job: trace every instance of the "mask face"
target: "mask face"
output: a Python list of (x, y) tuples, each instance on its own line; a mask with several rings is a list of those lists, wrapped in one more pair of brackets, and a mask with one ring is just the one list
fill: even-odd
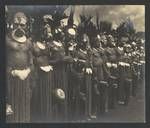
[(15, 34), (15, 36), (20, 37), (21, 37), (26, 34), (27, 28), (27, 19), (24, 17), (19, 16), (17, 17), (18, 16), (14, 17), (14, 20), (12, 32), (13, 30)]
[(86, 49), (88, 44), (88, 36), (85, 34), (83, 34), (83, 36), (81, 38), (80, 46), (82, 49)]
[(26, 29), (27, 27), (27, 20), (24, 18), (20, 16), (21, 17), (15, 17), (14, 20), (14, 29), (21, 28), (22, 29)]

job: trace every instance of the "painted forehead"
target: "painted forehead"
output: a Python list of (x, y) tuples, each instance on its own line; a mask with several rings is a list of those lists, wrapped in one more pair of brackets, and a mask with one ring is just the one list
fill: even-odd
[(27, 18), (24, 13), (20, 12), (19, 12), (15, 14), (14, 19), (14, 23), (25, 24), (27, 23)]
[(19, 17), (15, 18), (14, 19), (14, 23), (22, 24), (26, 24), (27, 22), (27, 20), (23, 18), (17, 18)]

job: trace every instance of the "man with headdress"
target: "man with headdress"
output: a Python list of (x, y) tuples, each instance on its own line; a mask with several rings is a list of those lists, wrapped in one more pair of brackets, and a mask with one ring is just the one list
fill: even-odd
[(132, 96), (136, 96), (137, 87), (140, 81), (139, 82), (140, 76), (140, 74), (143, 78), (144, 74), (141, 74), (144, 72), (144, 68), (145, 67), (141, 68), (143, 64), (143, 67), (145, 62), (144, 59), (145, 59), (144, 56), (144, 47), (142, 46), (137, 46), (140, 44), (136, 44), (138, 43), (134, 41), (131, 43), (132, 49), (132, 53), (131, 51), (132, 57), (132, 75), (133, 73), (132, 78), (133, 78), (132, 82), (133, 86), (132, 91)]
[(52, 32), (54, 36), (55, 40), (59, 40), (63, 42), (64, 42), (65, 37), (64, 33), (65, 35), (64, 30), (65, 26), (63, 22), (64, 18), (65, 19), (69, 17), (63, 12), (60, 13), (59, 10), (57, 10), (53, 13), (55, 14), (52, 14), (53, 22), (52, 28)]
[(78, 37), (77, 51), (76, 54), (77, 60), (75, 68), (74, 68), (76, 71), (77, 83), (76, 81), (78, 88), (79, 86), (79, 102), (78, 109), (79, 115), (81, 119), (90, 119), (91, 113), (91, 104), (92, 106), (91, 99), (91, 83), (92, 65), (91, 52), (90, 48), (89, 39), (86, 33), (81, 33), (83, 34)]
[[(52, 43), (49, 46), (51, 55), (50, 53), (49, 63), (53, 66), (53, 73), (54, 85), (52, 88), (53, 92), (52, 101), (53, 106), (52, 107), (53, 115), (53, 119), (63, 121), (67, 119), (68, 113), (68, 78), (67, 72), (68, 74), (68, 69), (67, 67), (73, 60), (71, 56), (67, 55), (65, 49), (64, 34), (65, 34), (63, 26), (61, 26), (60, 21), (61, 20), (67, 17), (63, 17), (63, 15), (56, 13), (54, 17), (55, 17), (53, 22), (57, 22), (57, 26), (55, 23), (52, 29), (53, 39)], [(62, 18), (58, 18), (57, 20), (57, 16)]]
[(138, 57), (137, 55), (138, 60), (139, 70), (139, 82), (141, 82), (141, 81), (144, 77), (144, 71), (145, 57), (144, 44), (145, 41), (144, 40), (139, 38), (136, 43), (137, 43), (137, 53)]
[(38, 31), (42, 34), (41, 35), (40, 37), (36, 37), (36, 40), (34, 40), (34, 45), (33, 49), (34, 61), (36, 76), (36, 86), (33, 91), (32, 104), (32, 121), (40, 121), (47, 122), (52, 120), (52, 89), (54, 85), (53, 76), (53, 68), (51, 64), (49, 63), (50, 53), (49, 46), (52, 42), (53, 36), (51, 30), (51, 25), (53, 20), (51, 16), (52, 15), (47, 14), (42, 17), (42, 24), (41, 29), (43, 31)]
[(118, 70), (117, 59), (116, 46), (116, 42), (114, 42), (114, 37), (112, 35), (108, 35), (107, 38), (107, 46), (109, 46), (105, 49), (106, 57), (107, 55), (107, 60), (106, 64), (109, 71), (112, 77), (109, 79), (108, 80), (109, 85), (108, 92), (108, 108), (114, 108), (115, 106), (116, 101), (117, 99), (116, 95), (118, 84), (117, 80), (118, 76)]
[(129, 88), (131, 87), (131, 69), (129, 60), (131, 60), (131, 58), (124, 53), (128, 52), (124, 49), (126, 49), (127, 41), (128, 43), (128, 38), (126, 37), (121, 37), (120, 42), (119, 41), (117, 50), (118, 62), (118, 68), (119, 72), (118, 85), (118, 104), (123, 105), (128, 104), (130, 92)]
[(123, 81), (122, 81), (124, 78), (124, 65), (123, 61), (124, 51), (124, 47), (123, 47), (125, 43), (124, 38), (120, 38), (122, 39), (118, 40), (117, 47), (117, 51), (116, 49), (117, 53), (116, 55), (117, 55), (118, 69), (119, 74), (118, 81), (118, 92), (117, 93), (118, 97), (117, 100), (118, 98), (118, 103), (121, 104), (123, 104), (122, 100), (121, 102), (121, 98), (123, 87)]
[(125, 73), (124, 78), (124, 93), (123, 91), (124, 95), (124, 104), (127, 105), (128, 105), (129, 99), (131, 95), (132, 83), (132, 65), (131, 67), (132, 61), (131, 46), (131, 45), (127, 43), (127, 44), (124, 45), (124, 50), (125, 54), (124, 55), (124, 60), (123, 58), (124, 62), (124, 66), (125, 70), (124, 75)]
[[(92, 65), (94, 66), (93, 68), (97, 70), (95, 71), (99, 71), (95, 74), (95, 73), (93, 74), (94, 78), (96, 77), (99, 79), (95, 80), (94, 84), (98, 87), (97, 90), (98, 88), (99, 95), (96, 95), (99, 97), (100, 103), (97, 103), (97, 116), (101, 115), (100, 114), (108, 111), (108, 106), (110, 102), (109, 103), (110, 99), (110, 93), (111, 95), (110, 91), (110, 89), (111, 91), (110, 86), (113, 86), (112, 79), (114, 79), (115, 78), (109, 68), (107, 64), (110, 60), (109, 56), (114, 54), (116, 52), (113, 50), (108, 50), (109, 46), (111, 46), (112, 45), (108, 44), (108, 39), (106, 38), (106, 34), (104, 33), (100, 35), (98, 33), (95, 41), (93, 44), (99, 47), (95, 47), (94, 49), (96, 48), (98, 52), (101, 59), (101, 63), (97, 68), (95, 64)], [(97, 60), (99, 59), (97, 59), (93, 62), (95, 63), (99, 61), (96, 61)], [(110, 53), (108, 57), (108, 52), (112, 53), (111, 54)], [(96, 51), (94, 50), (93, 50), (94, 52)], [(111, 43), (110, 41), (109, 43)]]
[(109, 76), (106, 68), (105, 61), (106, 61), (104, 56), (104, 50), (101, 43), (101, 38), (99, 34), (98, 33), (94, 39), (93, 40), (92, 45), (92, 49), (93, 61), (92, 59), (93, 66), (92, 83), (92, 118), (96, 118), (98, 115), (99, 117), (102, 112), (105, 112), (106, 106), (105, 108), (106, 103), (106, 99), (107, 95), (106, 90), (107, 92), (108, 83), (106, 77), (106, 76), (108, 77)]
[(11, 107), (13, 113), (10, 115), (8, 115), (7, 121), (10, 122), (30, 122), (30, 108), (31, 88), (31, 79), (30, 81), (31, 75), (31, 69), (33, 65), (33, 63), (31, 51), (31, 40), (27, 35), (28, 30), (27, 27), (28, 18), (27, 17), (23, 12), (18, 12), (14, 15), (13, 20), (13, 27), (11, 31), (11, 32), (6, 35), (7, 55), (7, 101), (8, 103)]
[(54, 77), (54, 87), (51, 89), (55, 92), (52, 93), (54, 94), (52, 99), (53, 105), (52, 109), (53, 111), (53, 118), (56, 120), (65, 120), (67, 118), (68, 102), (68, 84), (67, 71), (67, 67), (66, 67), (68, 63), (72, 62), (72, 58), (68, 56), (65, 55), (65, 50), (62, 42), (60, 41), (53, 40), (50, 50), (51, 50), (51, 55), (49, 61), (51, 65), (52, 63), (53, 69)]
[(71, 118), (74, 119), (78, 119), (77, 115), (78, 117), (79, 115), (77, 113), (78, 109), (77, 111), (78, 105), (79, 89), (76, 83), (76, 73), (75, 69), (77, 62), (77, 57), (76, 53), (77, 45), (76, 37), (77, 33), (75, 28), (74, 27), (70, 27), (66, 30), (68, 30), (66, 34), (66, 42), (65, 40), (66, 48), (66, 55), (71, 56), (73, 60), (72, 63), (71, 63), (67, 65), (68, 75), (68, 92), (69, 107), (70, 113), (74, 114), (72, 115), (74, 116), (70, 115), (70, 120)]
[[(75, 120), (79, 118), (76, 116), (79, 116), (77, 111), (78, 105), (79, 90), (77, 89), (79, 89), (76, 83), (76, 78), (75, 74), (76, 74), (75, 68), (74, 70), (77, 61), (76, 58), (77, 58), (76, 55), (76, 49), (77, 43), (76, 39), (77, 33), (76, 27), (73, 23), (72, 26), (70, 23), (66, 26), (65, 31), (65, 50), (66, 55), (72, 57), (73, 61), (72, 62), (67, 64), (66, 66), (67, 66), (68, 85), (68, 108), (69, 106), (68, 111), (68, 118), (69, 117), (68, 119)], [(69, 114), (69, 113), (73, 113), (71, 114)]]
[(144, 46), (145, 40), (144, 39), (140, 39), (140, 43), (141, 43), (139, 47), (139, 51), (140, 55), (139, 60), (141, 65), (140, 68), (140, 76), (141, 82), (145, 81), (144, 80), (145, 73), (144, 75), (145, 69), (145, 50)]

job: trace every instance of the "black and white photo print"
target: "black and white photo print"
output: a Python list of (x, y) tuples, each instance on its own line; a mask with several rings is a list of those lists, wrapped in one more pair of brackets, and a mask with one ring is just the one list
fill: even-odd
[(133, 123), (131, 122), (141, 123), (145, 122), (145, 5), (5, 5), (5, 32), (6, 30), (5, 38), (7, 63), (6, 68), (7, 79), (6, 94), (6, 123), (41, 123), (64, 122), (79, 122), (118, 123), (122, 122)]

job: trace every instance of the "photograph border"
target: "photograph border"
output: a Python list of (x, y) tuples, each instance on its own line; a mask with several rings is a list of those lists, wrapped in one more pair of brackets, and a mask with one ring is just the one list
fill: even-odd
[[(150, 81), (149, 77), (150, 73), (149, 67), (150, 59), (149, 55), (150, 53), (150, 35), (149, 37), (150, 29), (150, 2), (147, 0), (126, 0), (128, 1), (120, 0), (115, 0), (117, 1), (109, 0), (90, 0), (92, 1), (84, 0), (77, 0), (73, 1), (65, 0), (24, 0), (26, 1), (20, 0), (2, 0), (0, 4), (0, 30), (1, 28), (0, 35), (1, 39), (0, 40), (0, 56), (1, 60), (0, 69), (1, 74), (0, 83), (1, 84), (0, 89), (0, 128), (48, 128), (52, 127), (53, 128), (60, 128), (64, 127), (71, 128), (83, 128), (81, 127), (90, 128), (95, 128), (106, 127), (104, 128), (112, 127), (117, 128), (115, 127), (124, 128), (144, 128), (148, 127), (148, 124), (150, 127), (150, 87), (149, 85)], [(144, 123), (100, 123), (94, 123), (90, 122), (78, 123), (69, 122), (59, 123), (17, 123), (9, 124), (11, 123), (6, 123), (5, 118), (6, 118), (5, 111), (5, 104), (6, 80), (6, 75), (5, 71), (6, 67), (6, 63), (5, 36), (5, 5), (145, 5), (145, 36), (146, 40), (145, 45), (145, 54), (146, 54), (145, 58), (146, 62), (145, 67), (145, 108), (146, 122)]]

